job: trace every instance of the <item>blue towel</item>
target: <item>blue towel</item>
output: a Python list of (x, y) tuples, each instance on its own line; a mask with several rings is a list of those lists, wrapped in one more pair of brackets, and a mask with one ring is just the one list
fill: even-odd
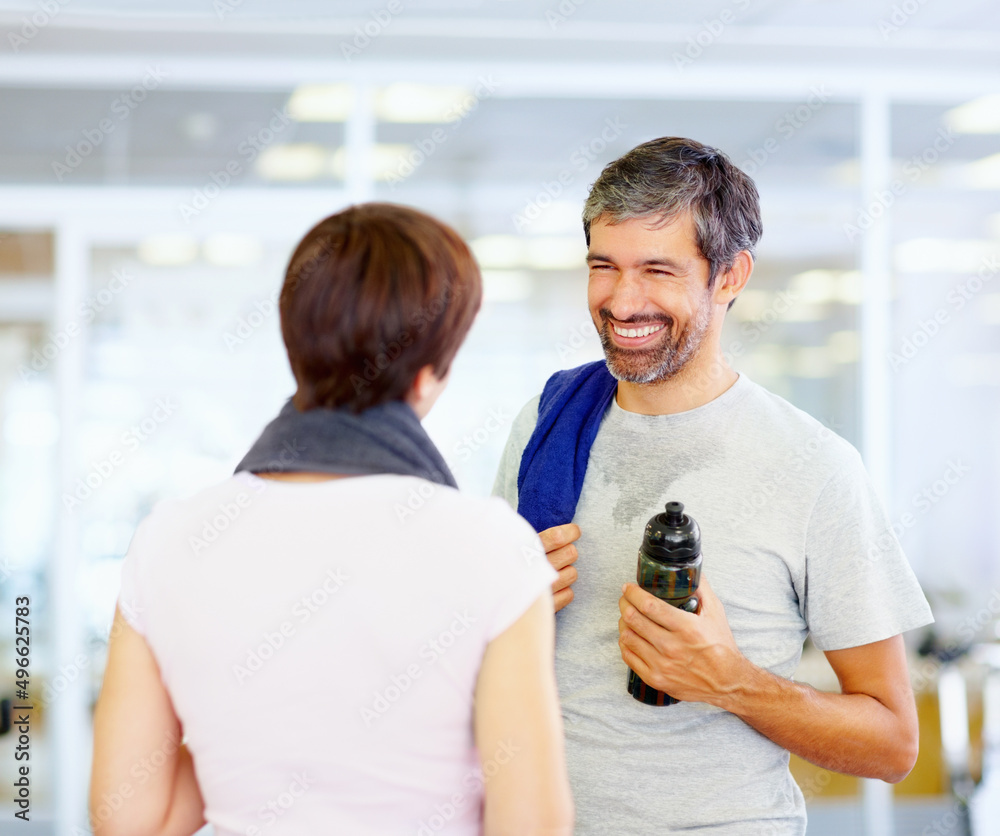
[(540, 399), (537, 424), (522, 455), (518, 476), (518, 512), (539, 532), (551, 527), (571, 522), (582, 490), (591, 448), (598, 432), (602, 418), (616, 390), (617, 380), (610, 374), (603, 360), (555, 373), (547, 381)]

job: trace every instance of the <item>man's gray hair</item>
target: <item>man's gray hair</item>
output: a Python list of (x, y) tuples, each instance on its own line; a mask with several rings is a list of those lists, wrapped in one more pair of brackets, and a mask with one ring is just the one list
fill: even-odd
[(689, 139), (665, 136), (640, 145), (606, 166), (592, 187), (583, 211), (584, 232), (589, 246), (591, 222), (602, 217), (612, 224), (635, 218), (659, 218), (664, 226), (685, 211), (691, 211), (696, 229), (698, 246), (710, 265), (709, 289), (713, 286), (716, 276), (732, 267), (736, 255), (746, 249), (753, 258), (762, 232), (758, 191), (753, 181), (722, 152)]

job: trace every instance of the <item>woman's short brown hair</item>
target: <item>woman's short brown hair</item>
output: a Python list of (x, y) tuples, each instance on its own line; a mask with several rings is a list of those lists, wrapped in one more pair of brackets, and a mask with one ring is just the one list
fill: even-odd
[(480, 307), (482, 292), (478, 266), (465, 243), (452, 228), (419, 211), (394, 204), (370, 203), (350, 207), (323, 220), (305, 235), (290, 259), (280, 298), (281, 329), (298, 390), (292, 400), (300, 412), (318, 407), (347, 408), (356, 413), (378, 404), (406, 398), (420, 368), (430, 364), (439, 379), (446, 374)]

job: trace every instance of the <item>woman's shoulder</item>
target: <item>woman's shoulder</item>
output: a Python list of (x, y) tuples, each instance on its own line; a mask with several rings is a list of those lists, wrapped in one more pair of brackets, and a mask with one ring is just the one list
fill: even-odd
[(472, 522), (478, 521), (482, 524), (488, 524), (494, 528), (520, 535), (527, 533), (534, 537), (534, 531), (528, 522), (515, 511), (505, 499), (497, 496), (478, 496), (454, 489), (435, 486), (436, 492), (440, 494), (441, 502), (441, 511), (454, 514), (464, 520)]

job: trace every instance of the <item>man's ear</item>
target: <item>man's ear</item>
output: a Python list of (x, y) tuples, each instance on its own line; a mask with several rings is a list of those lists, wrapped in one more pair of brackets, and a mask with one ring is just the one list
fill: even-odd
[(744, 289), (752, 273), (754, 265), (754, 261), (748, 250), (741, 250), (734, 258), (733, 263), (729, 269), (718, 275), (713, 295), (714, 304), (729, 306)]

